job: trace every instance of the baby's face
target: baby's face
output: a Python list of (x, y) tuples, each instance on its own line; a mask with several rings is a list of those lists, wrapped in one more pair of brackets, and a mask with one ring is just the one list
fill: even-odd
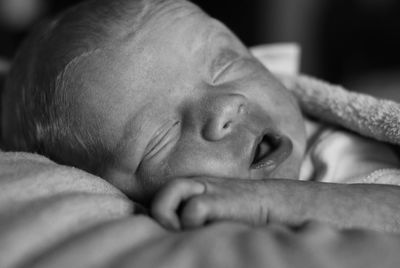
[(305, 135), (303, 119), (296, 103), (274, 76), (255, 59), (233, 33), (222, 24), (206, 15), (193, 4), (178, 2), (157, 12), (147, 19), (139, 33), (132, 37), (127, 36), (122, 43), (115, 43), (107, 49), (89, 57), (80, 66), (80, 79), (85, 89), (75, 96), (81, 106), (80, 110), (83, 124), (98, 124), (100, 128), (99, 136), (109, 148), (118, 148), (116, 161), (107, 168), (104, 177), (137, 201), (147, 202), (164, 183), (176, 177), (210, 176), (237, 179), (297, 178), (305, 146)]

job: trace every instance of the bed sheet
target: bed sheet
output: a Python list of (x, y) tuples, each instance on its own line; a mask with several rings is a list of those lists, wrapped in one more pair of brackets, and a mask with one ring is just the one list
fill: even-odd
[(41, 156), (23, 153), (0, 153), (0, 267), (59, 267), (172, 267), (176, 268), (203, 267), (308, 267), (400, 267), (400, 259), (398, 255), (400, 248), (400, 236), (361, 230), (337, 230), (320, 223), (309, 223), (295, 229), (277, 225), (254, 227), (239, 223), (223, 222), (192, 231), (180, 232), (171, 232), (162, 228), (148, 216), (135, 214), (135, 205), (118, 190), (103, 180), (79, 170), (58, 165)]

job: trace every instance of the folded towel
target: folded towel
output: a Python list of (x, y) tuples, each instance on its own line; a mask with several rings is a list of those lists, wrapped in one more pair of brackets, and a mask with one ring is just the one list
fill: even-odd
[(290, 78), (283, 78), (283, 82), (285, 83), (298, 99), (302, 109), (305, 113), (316, 118), (335, 124), (339, 125), (362, 135), (373, 138), (377, 140), (394, 144), (400, 144), (400, 104), (390, 100), (378, 99), (368, 95), (364, 94), (347, 91), (343, 87), (330, 84), (317, 79), (305, 76), (297, 76)]
[[(400, 145), (400, 104), (390, 100), (378, 99), (368, 95), (349, 91), (340, 86), (330, 84), (326, 82), (313, 78), (305, 76), (283, 76), (282, 81), (296, 97), (304, 113), (321, 121), (331, 123), (370, 138), (396, 145)], [(346, 180), (347, 183), (370, 183), (400, 185), (400, 169), (396, 168), (386, 168), (377, 170), (367, 175), (359, 176)]]

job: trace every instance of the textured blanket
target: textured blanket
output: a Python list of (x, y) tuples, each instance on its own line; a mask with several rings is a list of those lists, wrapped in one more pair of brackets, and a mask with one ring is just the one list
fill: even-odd
[(398, 255), (400, 248), (400, 236), (363, 230), (337, 230), (323, 224), (311, 223), (295, 229), (272, 225), (256, 228), (244, 224), (229, 222), (223, 222), (196, 230), (176, 233), (167, 231), (147, 216), (134, 215), (135, 205), (116, 189), (101, 179), (76, 169), (60, 166), (40, 156), (22, 153), (1, 153), (0, 158), (0, 268), (17, 267), (36, 268), (54, 267), (58, 268), (83, 267), (138, 267), (143, 268), (166, 267), (176, 268), (259, 267), (294, 267), (299, 268), (322, 267), (400, 267), (400, 259)]
[(400, 145), (400, 104), (390, 100), (377, 99), (371, 96), (359, 93), (350, 92), (339, 86), (332, 85), (314, 78), (304, 76), (300, 76), (290, 80), (290, 89), (296, 96), (300, 103), (302, 108), (306, 113), (319, 119), (339, 125), (362, 135), (393, 144)]
[[(149, 267), (308, 267), (400, 267), (400, 236), (361, 230), (337, 230), (323, 224), (311, 223), (293, 230), (282, 226), (253, 227), (237, 223), (218, 223), (198, 230), (177, 233), (166, 231), (149, 217), (135, 214), (135, 204), (125, 197), (120, 191), (101, 179), (76, 169), (58, 165), (39, 155), (23, 153), (0, 153), (0, 267)], [(299, 77), (284, 80), (297, 96), (305, 112), (343, 126), (364, 135), (395, 144), (399, 144), (399, 122), (400, 112), (397, 104), (354, 93), (349, 93), (340, 88), (311, 78)]]

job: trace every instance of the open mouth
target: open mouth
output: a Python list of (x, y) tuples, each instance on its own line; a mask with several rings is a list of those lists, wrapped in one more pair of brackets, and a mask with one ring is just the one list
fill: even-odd
[(287, 137), (283, 135), (272, 133), (267, 133), (260, 136), (255, 142), (251, 158), (250, 169), (260, 169), (262, 168), (270, 170), (274, 169), (281, 163), (289, 157), (292, 151), (293, 147), (291, 140)]

